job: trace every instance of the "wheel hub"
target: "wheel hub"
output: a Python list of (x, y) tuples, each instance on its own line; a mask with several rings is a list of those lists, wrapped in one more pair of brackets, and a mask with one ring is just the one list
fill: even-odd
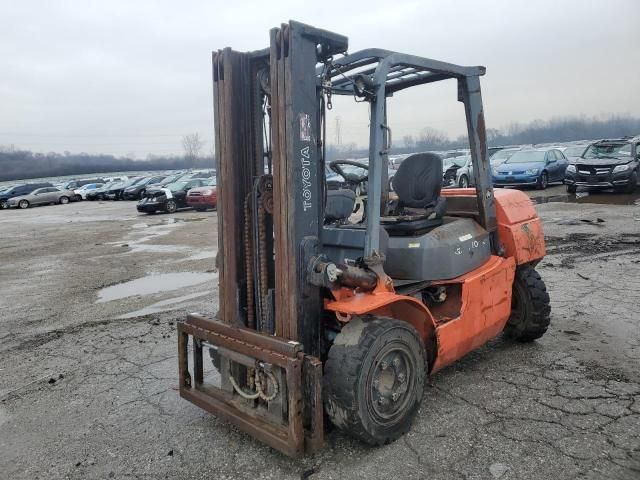
[(371, 384), (371, 407), (376, 414), (381, 417), (387, 419), (392, 417), (401, 411), (407, 398), (408, 386), (407, 380), (410, 376), (412, 372), (412, 365), (408, 355), (403, 349), (394, 349), (383, 354), (381, 359), (377, 363), (373, 372), (373, 380)]

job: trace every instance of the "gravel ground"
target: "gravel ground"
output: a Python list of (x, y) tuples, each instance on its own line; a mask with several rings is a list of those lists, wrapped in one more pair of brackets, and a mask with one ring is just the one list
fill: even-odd
[[(0, 277), (2, 281), (0, 312), (0, 479), (62, 478), (208, 478), (341, 479), (345, 478), (462, 479), (639, 479), (640, 470), (640, 205), (607, 205), (609, 196), (592, 196), (581, 203), (543, 203), (538, 206), (547, 237), (548, 254), (538, 268), (549, 288), (552, 304), (552, 327), (541, 340), (524, 346), (498, 338), (433, 377), (411, 432), (395, 443), (379, 448), (368, 448), (333, 430), (322, 453), (296, 460), (287, 458), (178, 397), (175, 322), (190, 311), (211, 315), (217, 308), (217, 276), (214, 266), (217, 238), (215, 213), (179, 212), (173, 215), (139, 216), (131, 202), (92, 202), (0, 212)], [(563, 193), (558, 186), (542, 195), (548, 199)]]

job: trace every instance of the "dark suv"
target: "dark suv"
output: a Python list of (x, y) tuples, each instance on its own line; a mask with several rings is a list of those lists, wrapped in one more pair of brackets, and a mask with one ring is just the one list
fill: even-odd
[(15, 197), (29, 194), (35, 190), (40, 188), (47, 187), (53, 187), (52, 183), (46, 182), (40, 183), (33, 183), (16, 185), (9, 189), (0, 193), (0, 208), (5, 209), (9, 208), (9, 199)]
[(564, 182), (569, 193), (575, 193), (578, 186), (601, 188), (610, 188), (631, 193), (637, 186), (640, 167), (640, 136), (601, 140), (590, 145), (580, 158), (577, 158), (575, 164), (567, 166)]

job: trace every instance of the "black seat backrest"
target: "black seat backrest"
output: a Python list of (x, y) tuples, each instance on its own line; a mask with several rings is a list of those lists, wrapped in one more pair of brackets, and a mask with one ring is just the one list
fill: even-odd
[(399, 206), (414, 208), (423, 208), (434, 207), (438, 201), (441, 189), (443, 172), (443, 164), (442, 159), (439, 155), (432, 153), (419, 153), (407, 157), (400, 165), (393, 179), (393, 186), (399, 200)]
[(355, 204), (356, 196), (354, 191), (349, 189), (340, 189), (336, 190), (328, 190), (327, 193), (325, 211), (325, 222), (332, 222), (340, 220), (345, 220), (349, 218), (353, 212)]

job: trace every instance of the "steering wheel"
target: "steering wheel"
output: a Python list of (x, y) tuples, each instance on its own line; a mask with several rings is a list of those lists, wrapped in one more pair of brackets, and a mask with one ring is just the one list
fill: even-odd
[[(363, 163), (354, 161), (346, 160), (336, 160), (329, 163), (330, 169), (336, 173), (342, 176), (348, 184), (355, 186), (359, 184), (368, 180), (368, 171), (369, 167), (368, 164)], [(367, 174), (360, 176), (353, 173), (346, 172), (342, 166), (347, 165), (361, 168), (367, 171)]]

